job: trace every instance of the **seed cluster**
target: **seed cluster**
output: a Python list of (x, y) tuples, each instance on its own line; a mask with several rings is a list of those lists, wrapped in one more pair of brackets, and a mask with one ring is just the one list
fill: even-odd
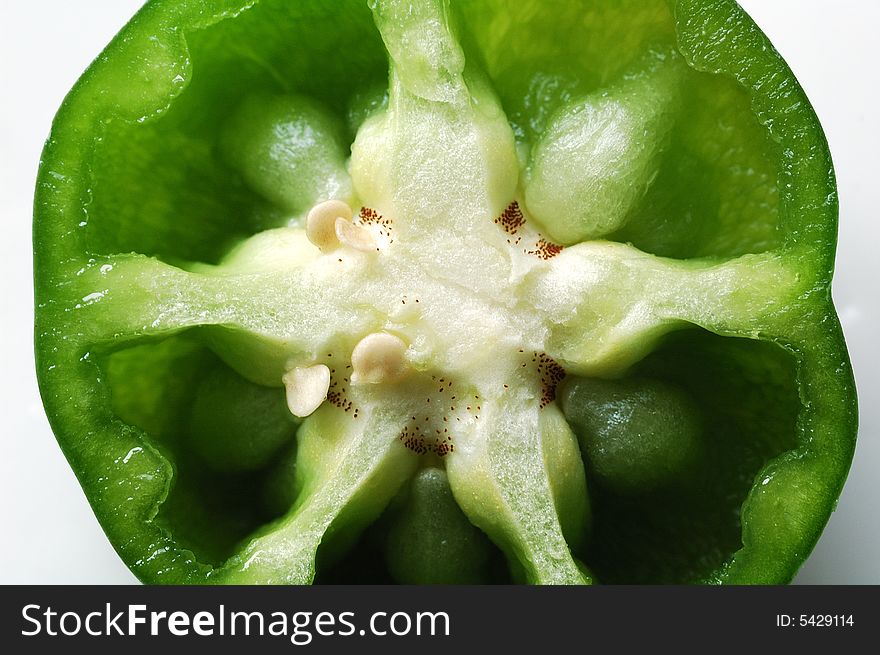
[(361, 225), (368, 226), (373, 225), (379, 227), (379, 235), (388, 239), (388, 245), (393, 244), (394, 240), (392, 236), (392, 230), (393, 222), (391, 219), (385, 218), (374, 209), (369, 207), (362, 206), (359, 211), (357, 222)]
[[(432, 454), (442, 458), (455, 450), (451, 428), (463, 419), (479, 421), (481, 409), (479, 396), (455, 391), (452, 381), (431, 375), (424, 406), (427, 413), (415, 413), (398, 437), (404, 446), (418, 455)], [(521, 232), (527, 221), (518, 203), (514, 199), (494, 221), (509, 237), (508, 244), (522, 249), (523, 254), (534, 256), (545, 261), (553, 258), (563, 250), (563, 246), (548, 241), (539, 234)], [(541, 394), (539, 406), (543, 409), (555, 400), (557, 387), (566, 375), (565, 369), (545, 352), (533, 352), (531, 360), (540, 380)], [(347, 397), (353, 370), (350, 364), (338, 376), (335, 368), (330, 368), (331, 380), (327, 400), (333, 405), (356, 418), (360, 412)], [(378, 228), (378, 235), (393, 243), (393, 220), (385, 218), (373, 208), (362, 206), (354, 223), (361, 226)], [(405, 306), (409, 301), (420, 302), (405, 295), (400, 300)], [(522, 366), (527, 367), (527, 356), (521, 348), (519, 351), (524, 359)], [(510, 387), (504, 384), (505, 391)]]
[(545, 354), (537, 352), (533, 354), (532, 361), (536, 366), (541, 382), (541, 393), (540, 408), (544, 408), (555, 400), (557, 386), (562, 381), (566, 374), (564, 368), (552, 358)]

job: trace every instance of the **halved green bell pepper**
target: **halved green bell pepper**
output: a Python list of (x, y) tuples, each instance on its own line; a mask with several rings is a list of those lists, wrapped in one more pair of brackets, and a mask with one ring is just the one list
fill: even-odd
[(138, 577), (151, 583), (472, 582), (587, 583), (781, 583), (789, 580), (812, 549), (840, 493), (853, 452), (856, 427), (855, 387), (830, 293), (836, 235), (837, 199), (831, 159), (818, 121), (793, 75), (756, 26), (732, 0), (525, 0), (151, 0), (75, 85), (56, 117), (41, 163), (35, 201), (36, 353), (41, 392), (52, 427), (112, 544)]

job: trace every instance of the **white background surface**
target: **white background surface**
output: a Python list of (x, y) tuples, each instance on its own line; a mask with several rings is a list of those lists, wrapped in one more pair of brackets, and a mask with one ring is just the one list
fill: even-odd
[[(0, 465), (0, 583), (130, 583), (136, 581), (118, 559), (100, 529), (47, 424), (38, 395), (32, 357), (31, 204), (39, 154), (54, 112), (82, 71), (142, 3), (138, 0), (1, 0), (0, 5), (0, 279), (2, 286), (0, 332), (0, 398), (2, 402)], [(861, 400), (860, 440), (849, 481), (824, 536), (796, 580), (803, 583), (880, 583), (880, 524), (874, 511), (880, 494), (880, 414), (877, 341), (880, 316), (880, 265), (876, 170), (880, 147), (877, 128), (878, 82), (875, 28), (880, 22), (880, 4), (871, 0), (740, 0), (796, 72), (825, 127), (838, 174), (841, 208), (840, 241), (834, 291), (853, 361)]]

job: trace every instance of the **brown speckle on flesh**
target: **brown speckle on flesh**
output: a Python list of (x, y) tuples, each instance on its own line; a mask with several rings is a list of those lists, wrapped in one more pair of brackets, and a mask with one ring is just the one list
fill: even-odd
[(548, 241), (543, 238), (539, 238), (534, 248), (532, 249), (524, 250), (524, 253), (530, 255), (534, 256), (542, 260), (549, 260), (561, 253), (563, 249), (563, 246)]
[(566, 374), (565, 369), (557, 362), (552, 358), (544, 353), (537, 352), (533, 354), (532, 361), (535, 364), (541, 384), (541, 390), (540, 409), (545, 407), (556, 400), (556, 391), (559, 384), (564, 378)]
[(515, 235), (519, 229), (525, 224), (525, 219), (517, 201), (514, 201), (509, 204), (501, 215), (494, 220), (495, 224), (499, 225), (505, 232), (511, 235)]
[(378, 231), (379, 235), (387, 238), (389, 245), (394, 243), (393, 234), (393, 220), (384, 217), (372, 208), (363, 206), (360, 209), (356, 220), (358, 224), (365, 226), (375, 226), (379, 228)]

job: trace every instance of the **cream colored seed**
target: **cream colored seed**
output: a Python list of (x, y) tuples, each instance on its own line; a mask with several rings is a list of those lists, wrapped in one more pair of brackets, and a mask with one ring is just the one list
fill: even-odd
[(351, 379), (353, 383), (362, 383), (375, 384), (398, 381), (407, 375), (410, 368), (406, 355), (407, 345), (403, 340), (392, 334), (382, 332), (368, 335), (359, 342), (352, 353), (352, 364), (353, 372)]
[(339, 242), (346, 246), (350, 247), (357, 250), (366, 252), (378, 250), (378, 245), (372, 232), (368, 229), (360, 225), (356, 225), (350, 221), (342, 218), (337, 218), (335, 222), (335, 235)]
[(306, 218), (306, 237), (323, 252), (331, 250), (339, 245), (336, 226), (337, 220), (342, 220), (350, 223), (352, 216), (352, 209), (345, 203), (338, 200), (328, 200), (317, 205), (311, 209)]
[(306, 367), (293, 368), (285, 373), (282, 380), (286, 388), (286, 398), (289, 410), (294, 415), (301, 418), (311, 415), (321, 404), (326, 398), (329, 390), (330, 380), (330, 371), (328, 367), (322, 364)]

